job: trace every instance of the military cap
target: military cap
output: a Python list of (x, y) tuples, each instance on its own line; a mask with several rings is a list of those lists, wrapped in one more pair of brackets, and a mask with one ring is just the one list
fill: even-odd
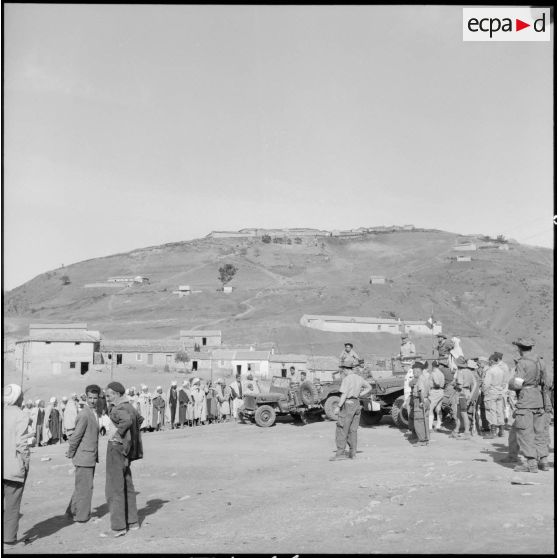
[(529, 348), (534, 346), (535, 342), (529, 337), (521, 337), (511, 343), (517, 346)]
[(467, 368), (468, 366), (467, 362), (463, 356), (460, 356), (456, 361), (458, 368)]
[(423, 361), (416, 359), (412, 365), (413, 370), (415, 368), (425, 369), (428, 365), (426, 362)]
[(353, 344), (350, 342), (346, 342), (345, 341), (344, 346), (348, 346), (347, 345), (351, 347), (352, 348), (353, 348)]
[(403, 334), (402, 336), (401, 334), (401, 339), (404, 340), (409, 338), (409, 335), (407, 334)]
[(438, 336), (436, 337), (447, 339), (447, 336), (445, 334), (441, 333), (440, 333), (436, 335)]
[(503, 358), (503, 354), (500, 352), (495, 351), (493, 354), (493, 356), (497, 358), (499, 360), (501, 360)]

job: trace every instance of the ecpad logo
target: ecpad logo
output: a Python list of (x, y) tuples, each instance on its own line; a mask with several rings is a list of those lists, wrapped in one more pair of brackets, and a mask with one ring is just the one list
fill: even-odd
[(532, 9), (528, 8), (463, 8), (463, 41), (550, 41), (550, 8), (544, 8)]

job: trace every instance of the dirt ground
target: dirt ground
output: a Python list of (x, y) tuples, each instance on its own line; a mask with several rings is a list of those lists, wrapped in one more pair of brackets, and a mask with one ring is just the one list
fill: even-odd
[[(29, 542), (11, 553), (185, 553), (193, 555), (255, 553), (275, 554), (344, 553), (456, 553), (541, 554), (554, 552), (554, 446), (550, 454), (551, 472), (521, 475), (496, 461), (505, 455), (507, 438), (460, 440), (450, 439), (446, 433), (433, 433), (430, 447), (414, 447), (386, 416), (378, 426), (359, 428), (359, 451), (356, 460), (328, 461), (334, 452), (334, 422), (324, 421), (301, 426), (285, 421), (266, 429), (250, 424), (225, 423), (143, 435), (145, 458), (132, 464), (142, 529), (118, 539), (100, 539), (99, 534), (109, 528), (109, 517), (104, 495), (106, 439), (100, 438), (100, 459), (95, 478), (92, 520), (85, 524), (70, 524), (63, 515), (73, 489), (73, 468), (64, 455), (66, 444), (33, 449), (30, 473), (23, 497), (19, 536), (29, 538)], [(512, 479), (534, 482), (530, 485), (512, 484)]]

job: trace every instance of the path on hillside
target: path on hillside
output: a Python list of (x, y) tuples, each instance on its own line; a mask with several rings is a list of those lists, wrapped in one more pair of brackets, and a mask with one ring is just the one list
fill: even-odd
[(260, 297), (263, 293), (263, 291), (260, 291), (253, 296), (245, 300), (240, 302), (239, 305), (244, 305), (248, 307), (247, 309), (240, 313), (236, 314), (231, 317), (220, 318), (192, 328), (194, 331), (207, 328), (208, 327), (225, 321), (230, 319), (234, 320), (243, 318), (250, 313), (255, 310), (255, 307), (250, 304), (251, 301), (255, 299)]

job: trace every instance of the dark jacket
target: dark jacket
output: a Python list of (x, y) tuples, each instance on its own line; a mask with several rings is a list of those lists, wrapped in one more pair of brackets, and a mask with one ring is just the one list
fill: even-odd
[(123, 454), (131, 461), (143, 458), (143, 449), (140, 428), (143, 419), (128, 400), (124, 400), (112, 407), (109, 416), (110, 420), (115, 424), (119, 436), (122, 441), (123, 447)]

